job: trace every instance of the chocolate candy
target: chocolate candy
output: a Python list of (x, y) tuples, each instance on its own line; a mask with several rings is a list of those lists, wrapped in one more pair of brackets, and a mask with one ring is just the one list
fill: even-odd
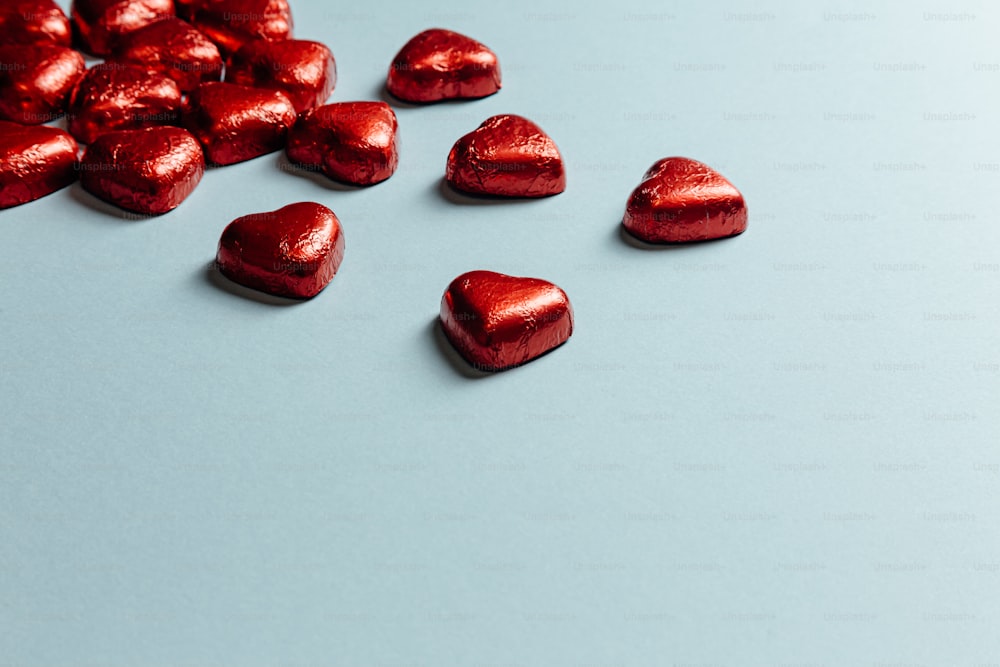
[(560, 153), (554, 142), (533, 122), (517, 115), (499, 115), (487, 119), (477, 129), (458, 140), (447, 157), (446, 180), (455, 189), (472, 194), (511, 197), (545, 197), (563, 192), (566, 186), (565, 171)]
[(396, 117), (389, 105), (383, 102), (348, 102), (328, 105), (312, 109), (301, 115), (288, 136), (287, 155), (295, 163), (320, 170), (331, 179), (358, 185), (371, 185), (388, 179), (394, 172), (398, 164), (396, 134), (398, 125)]
[(456, 278), (445, 291), (441, 302), (440, 319), (444, 333), (464, 359), (480, 370), (500, 370), (525, 363), (563, 344), (573, 332), (573, 310), (565, 292), (554, 284), (540, 279), (514, 277), (489, 271), (480, 270), (466, 273)]
[(151, 24), (122, 37), (114, 55), (115, 60), (143, 65), (172, 77), (177, 83), (182, 92), (190, 92), (202, 82), (221, 80), (223, 65), (222, 57), (216, 45), (207, 37), (188, 23), (176, 18), (169, 18)]
[(28, 127), (7, 121), (0, 121), (0, 208), (6, 208), (26, 203), (40, 198), (64, 187), (76, 180), (77, 144), (69, 134), (57, 128), (45, 126)]
[(0, 44), (52, 44), (65, 47), (71, 47), (71, 32), (69, 20), (60, 7), (52, 0), (3, 0), (4, 4), (0, 8)]
[(122, 36), (149, 24), (175, 15), (173, 0), (73, 0), (71, 7), (71, 19), (78, 35), (83, 49), (92, 54), (100, 56), (110, 55)]
[(285, 40), (275, 41), (256, 39), (245, 43), (231, 58), (226, 67), (226, 81), (238, 84), (280, 90), (291, 99), (298, 113), (323, 104), (333, 92), (336, 82), (336, 65), (330, 49), (319, 42), (303, 40)]
[(190, 0), (185, 10), (193, 24), (219, 46), (220, 50), (226, 55), (233, 53), (249, 40), (260, 38), (271, 40), (291, 39), (293, 24), (291, 11), (287, 0)]
[(671, 157), (657, 161), (645, 174), (642, 181), (629, 198), (623, 221), (624, 227), (637, 238), (650, 243), (683, 243), (710, 240), (738, 235), (746, 230), (748, 215), (746, 205), (740, 191), (714, 169), (700, 162), (685, 157)]
[(29, 125), (43, 124), (56, 119), (65, 112), (72, 90), (85, 71), (85, 63), (81, 54), (65, 47), (45, 44), (41, 45), (0, 45), (0, 62), (3, 66), (0, 70), (0, 120), (8, 120)]
[(284, 148), (289, 128), (294, 125), (297, 116), (290, 100), (280, 92), (220, 82), (203, 83), (193, 92), (182, 109), (181, 123), (195, 135), (204, 147), (207, 158), (214, 164), (227, 165), (251, 159)]
[(101, 135), (88, 146), (79, 166), (81, 185), (92, 194), (121, 208), (143, 214), (158, 215), (174, 209), (190, 195), (200, 181), (205, 169), (203, 152), (197, 140), (186, 130), (174, 127), (154, 127), (145, 129), (116, 131)]
[(442, 29), (431, 29), (418, 34), (406, 43), (394, 59), (387, 76), (387, 91), (403, 101), (423, 103), (459, 98), (479, 98), (494, 94), (501, 88), (501, 75), (497, 55), (483, 44), (462, 34)]
[(220, 239), (217, 255), (217, 266), (223, 275), (244, 286), (274, 295), (302, 299), (314, 297), (333, 279), (344, 256), (345, 241), (338, 218), (329, 208), (313, 202), (303, 202), (289, 205), (275, 211), (249, 215), (236, 219), (226, 227)]
[(84, 143), (90, 143), (103, 133), (119, 130), (134, 129), (170, 124), (176, 121), (182, 98), (180, 90), (174, 80), (167, 76), (142, 66), (119, 63), (102, 63), (88, 70), (77, 86), (67, 113), (68, 129), (75, 138)]

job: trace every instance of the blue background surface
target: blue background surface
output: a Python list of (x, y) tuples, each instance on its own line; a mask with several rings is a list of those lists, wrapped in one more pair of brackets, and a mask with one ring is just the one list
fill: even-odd
[[(295, 1), (296, 36), (327, 42), (337, 57), (340, 79), (331, 101), (379, 99), (388, 63), (407, 38), (432, 25), (460, 30), (492, 46), (501, 59), (505, 88), (487, 100), (416, 108), (398, 104), (402, 163), (393, 179), (369, 189), (346, 188), (290, 171), (278, 154), (210, 172), (183, 206), (159, 219), (133, 220), (74, 187), (0, 216), (0, 667), (168, 665), (567, 667), (908, 665), (978, 667), (1000, 664), (1000, 426), (998, 97), (1000, 6), (987, 3), (620, 2), (594, 6), (554, 2), (346, 3)], [(455, 275), (479, 268), (549, 279), (568, 291), (578, 326), (568, 345), (522, 368), (472, 378), (434, 331), (440, 295)], [(288, 306), (230, 288), (209, 270), (219, 235), (230, 219), (302, 200), (320, 201), (337, 211), (346, 232), (346, 258), (332, 285), (313, 301)], [(722, 242), (662, 250), (637, 249), (618, 231), (625, 200), (650, 163), (669, 155), (691, 156), (721, 169), (745, 194), (751, 213), (748, 233)], [(518, 113), (536, 121), (558, 142), (567, 164), (568, 190), (541, 202), (484, 202), (455, 197), (440, 187), (446, 154), (455, 140), (495, 113)]]

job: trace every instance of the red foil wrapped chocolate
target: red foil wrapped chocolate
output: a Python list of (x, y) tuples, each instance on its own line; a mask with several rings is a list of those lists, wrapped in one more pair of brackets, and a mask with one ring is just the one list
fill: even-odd
[(71, 47), (71, 31), (69, 19), (58, 5), (52, 0), (3, 0), (3, 4), (0, 8), (0, 44), (52, 44), (65, 47)]
[(70, 49), (54, 45), (0, 45), (0, 63), (4, 64), (0, 71), (0, 120), (8, 120), (29, 125), (43, 124), (59, 118), (65, 111), (74, 87), (86, 70), (82, 55)]
[(280, 40), (292, 38), (293, 25), (292, 14), (287, 0), (192, 0), (186, 10), (193, 24), (219, 46), (224, 55), (235, 53), (245, 42), (255, 39)]
[(685, 157), (671, 157), (657, 161), (645, 174), (642, 181), (629, 198), (623, 220), (624, 227), (634, 236), (649, 243), (684, 243), (711, 240), (738, 235), (746, 230), (748, 218), (747, 208), (741, 192), (718, 172), (703, 163)]
[(157, 215), (173, 210), (190, 195), (200, 181), (205, 169), (205, 162), (200, 144), (188, 131), (175, 127), (154, 127), (138, 130), (123, 130), (103, 134), (87, 147), (79, 166), (81, 185), (90, 193), (121, 208), (142, 214)]
[(448, 99), (469, 98), (479, 98), (495, 94), (501, 87), (501, 72), (496, 54), (482, 43), (459, 33), (443, 29), (429, 29), (417, 35), (407, 42), (393, 60), (387, 79), (387, 90), (396, 97), (407, 102), (426, 103)]
[(336, 274), (344, 255), (345, 241), (338, 218), (329, 208), (313, 202), (302, 202), (289, 205), (275, 211), (244, 216), (235, 220), (226, 227), (220, 239), (217, 255), (217, 266), (221, 273), (235, 282), (250, 288), (278, 296), (304, 299), (313, 297), (326, 287)]
[(192, 132), (204, 146), (206, 156), (213, 164), (226, 165), (251, 159), (284, 148), (289, 130), (295, 123), (297, 115), (291, 102), (284, 94), (276, 91), (220, 82), (203, 83), (193, 92), (181, 110), (181, 124)]
[(331, 179), (358, 185), (371, 185), (388, 179), (398, 166), (398, 153), (396, 137), (398, 125), (396, 116), (388, 104), (381, 102), (347, 102), (327, 105), (310, 110), (301, 115), (288, 135), (287, 154), (290, 161), (306, 167), (319, 170)]
[(489, 271), (480, 270), (466, 273), (456, 278), (446, 290), (441, 301), (440, 320), (444, 333), (463, 358), (479, 370), (500, 370), (523, 364), (563, 344), (573, 333), (573, 311), (566, 293), (554, 284), (540, 279), (514, 277)]
[(238, 84), (280, 90), (291, 99), (298, 113), (324, 104), (334, 90), (336, 82), (336, 64), (331, 50), (321, 43), (307, 40), (283, 40), (275, 41), (258, 39), (247, 42), (230, 58), (226, 68), (226, 81)]
[(477, 129), (458, 140), (447, 157), (446, 180), (455, 189), (472, 194), (511, 197), (545, 197), (563, 192), (567, 184), (562, 157), (555, 143), (536, 124), (525, 118), (514, 115), (499, 115), (487, 119)]
[(122, 37), (114, 55), (116, 61), (140, 64), (167, 75), (176, 81), (182, 92), (189, 92), (203, 82), (221, 80), (223, 65), (222, 57), (216, 45), (207, 37), (191, 25), (177, 18), (169, 18), (151, 24)]
[(174, 80), (167, 76), (142, 66), (119, 63), (102, 63), (88, 70), (75, 89), (67, 114), (68, 129), (75, 138), (84, 143), (91, 143), (101, 134), (112, 131), (167, 125), (176, 122), (183, 95)]
[(121, 37), (158, 20), (175, 16), (174, 0), (73, 0), (71, 7), (71, 19), (83, 49), (89, 53), (100, 56), (107, 56), (112, 53)]
[(77, 144), (69, 134), (57, 128), (45, 126), (34, 126), (28, 127), (8, 121), (0, 121), (0, 208), (14, 207), (41, 198), (66, 186), (77, 179)]

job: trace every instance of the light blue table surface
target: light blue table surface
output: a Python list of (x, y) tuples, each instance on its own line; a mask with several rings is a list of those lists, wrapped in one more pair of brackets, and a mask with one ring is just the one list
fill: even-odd
[[(388, 63), (407, 38), (432, 25), (463, 31), (491, 46), (501, 58), (505, 87), (489, 99), (416, 108), (397, 104), (402, 157), (397, 175), (372, 189), (351, 189), (290, 172), (279, 154), (211, 171), (182, 207), (157, 219), (132, 221), (75, 186), (0, 216), (0, 667), (213, 666), (709, 667), (982, 667), (1000, 665), (1000, 225), (996, 213), (1000, 196), (1000, 5), (984, 2), (658, 2), (357, 3), (296, 0), (296, 35), (330, 44), (340, 69), (333, 101), (380, 99)], [(455, 276), (473, 268), (544, 278), (565, 288), (576, 310), (576, 331), (566, 346), (524, 367), (472, 378), (434, 329), (441, 293)], [(313, 301), (287, 306), (231, 289), (208, 270), (223, 226), (236, 217), (305, 199), (330, 205), (345, 226), (346, 257), (332, 285)], [(692, 157), (716, 166), (744, 192), (751, 213), (748, 233), (727, 241), (661, 250), (634, 247), (619, 232), (625, 199), (652, 162), (670, 154)], [(542, 201), (486, 202), (455, 197), (441, 188), (445, 159), (453, 141), (496, 113), (518, 113), (539, 122), (561, 148), (569, 173), (566, 193)]]

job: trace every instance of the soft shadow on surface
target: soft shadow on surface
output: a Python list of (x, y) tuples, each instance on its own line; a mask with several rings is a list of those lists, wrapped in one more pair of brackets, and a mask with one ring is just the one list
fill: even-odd
[(159, 217), (159, 215), (150, 215), (127, 211), (103, 200), (90, 193), (83, 188), (78, 180), (69, 187), (69, 193), (71, 198), (78, 203), (92, 210), (103, 214), (109, 218), (123, 222), (138, 222)]
[(430, 323), (427, 332), (437, 350), (456, 374), (467, 379), (481, 379), (495, 375), (495, 372), (483, 371), (477, 369), (464, 360), (447, 338), (441, 326), (440, 319), (436, 316)]
[(709, 245), (730, 239), (736, 237), (729, 237), (717, 239), (679, 243), (672, 243), (654, 244), (643, 241), (634, 236), (619, 222), (613, 234), (613, 238), (622, 243), (630, 247), (641, 250), (650, 251), (677, 251)]
[(278, 170), (284, 173), (309, 180), (321, 187), (328, 190), (343, 192), (349, 192), (364, 189), (364, 186), (353, 185), (339, 182), (331, 179), (324, 175), (318, 168), (314, 169), (298, 165), (290, 161), (284, 151), (279, 151), (276, 163)]
[(426, 104), (419, 104), (407, 102), (396, 97), (389, 92), (384, 82), (383, 82), (376, 91), (374, 97), (378, 100), (385, 102), (395, 109), (414, 109), (426, 106)]
[(458, 205), (474, 206), (507, 205), (515, 205), (529, 203), (543, 198), (506, 197), (489, 195), (479, 195), (464, 193), (457, 190), (448, 183), (444, 176), (437, 183), (436, 188), (441, 198), (450, 203)]
[(266, 305), (277, 306), (293, 306), (306, 303), (309, 299), (294, 299), (271, 295), (238, 284), (225, 277), (218, 269), (214, 261), (206, 268), (200, 269), (198, 278), (200, 283), (209, 285), (213, 288), (244, 299)]

